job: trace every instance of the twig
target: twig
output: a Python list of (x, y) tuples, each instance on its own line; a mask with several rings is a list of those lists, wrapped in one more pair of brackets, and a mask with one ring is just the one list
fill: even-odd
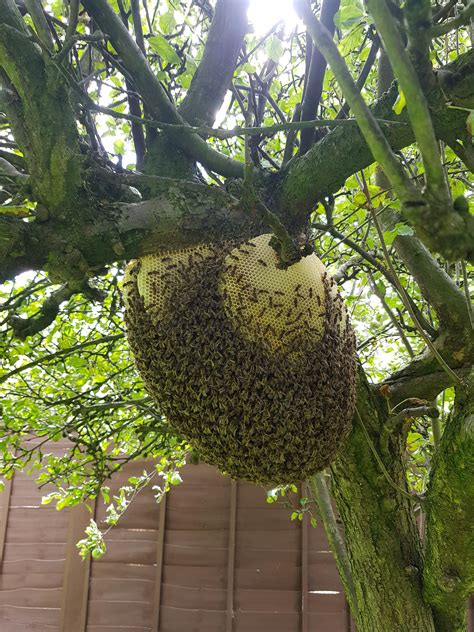
[(83, 41), (91, 43), (99, 42), (104, 40), (104, 34), (100, 31), (96, 31), (90, 35), (82, 34), (72, 34), (69, 38), (65, 40), (64, 44), (60, 52), (55, 55), (54, 58), (55, 63), (60, 64), (62, 63), (75, 44), (80, 41)]
[(356, 406), (355, 412), (369, 446), (379, 467), (390, 486), (412, 502), (422, 503), (422, 499), (415, 495), (411, 494), (395, 483), (391, 477), (375, 447), (364, 423), (357, 407)]
[(91, 346), (113, 342), (124, 338), (124, 334), (116, 334), (112, 335), (106, 336), (100, 338), (89, 340), (74, 346), (41, 357), (28, 363), (24, 364), (1, 376), (0, 377), (0, 384), (3, 383), (10, 378), (29, 369), (59, 357), (64, 357)]
[(375, 210), (370, 202), (370, 197), (368, 203), (369, 209), (372, 215), (386, 261), (393, 276), (398, 292), (420, 335), (440, 365), (455, 383), (463, 385), (463, 381), (459, 377), (449, 366), (434, 345), (430, 338), (425, 332), (414, 311), (408, 296), (398, 277), (391, 260), (384, 238), (383, 232), (377, 217)]
[(358, 123), (360, 129), (376, 161), (380, 163), (402, 203), (407, 203), (415, 200), (422, 201), (421, 195), (414, 186), (395, 155), (372, 113), (363, 99), (350, 73), (346, 64), (330, 34), (313, 14), (309, 0), (294, 0), (294, 5), (312, 37), (314, 45), (318, 47), (330, 66)]
[(344, 540), (339, 529), (332, 505), (330, 496), (326, 480), (326, 473), (323, 471), (318, 473), (309, 479), (309, 483), (312, 494), (318, 505), (321, 518), (330, 546), (336, 560), (340, 574), (349, 598), (353, 617), (357, 618), (358, 608), (357, 596), (347, 551)]
[[(204, 138), (214, 138), (223, 140), (239, 136), (271, 135), (283, 131), (296, 131), (307, 128), (325, 127), (332, 128), (341, 126), (358, 124), (356, 119), (329, 119), (305, 121), (294, 121), (259, 127), (247, 126), (236, 126), (232, 129), (216, 128), (208, 126), (193, 126), (173, 124), (151, 119), (142, 118), (124, 113), (120, 113), (110, 108), (96, 104), (86, 94), (81, 91), (80, 98), (84, 105), (88, 108), (113, 117), (139, 123), (146, 126), (172, 132), (182, 132), (190, 134), (196, 134)], [(403, 122), (377, 119), (377, 122), (383, 125), (408, 125)]]
[[(242, 202), (242, 206), (246, 212), (251, 212), (257, 211), (263, 220), (272, 230), (276, 239), (276, 243), (271, 244), (277, 252), (282, 266), (285, 267), (301, 259), (301, 254), (292, 239), (286, 228), (276, 214), (271, 211), (258, 196), (254, 186), (254, 172), (251, 160), (251, 154), (248, 137), (246, 135), (245, 140), (245, 164)], [(250, 116), (247, 112), (246, 121), (250, 120)]]
[[(380, 47), (380, 42), (378, 37), (375, 37), (373, 41), (367, 57), (356, 82), (356, 86), (361, 90), (364, 85), (377, 58), (377, 54)], [(346, 101), (336, 116), (337, 121), (338, 120), (346, 117), (350, 109)]]
[(469, 24), (474, 17), (474, 1), (472, 0), (454, 19), (433, 26), (431, 30), (431, 35), (433, 38), (442, 36), (453, 30), (457, 29), (459, 27)]
[(371, 286), (373, 291), (380, 301), (390, 320), (393, 324), (398, 332), (401, 339), (407, 351), (410, 358), (414, 358), (415, 354), (411, 345), (402, 327), (398, 321), (395, 315), (385, 300), (383, 294), (379, 290), (375, 281), (374, 277), (369, 273), (369, 277)]

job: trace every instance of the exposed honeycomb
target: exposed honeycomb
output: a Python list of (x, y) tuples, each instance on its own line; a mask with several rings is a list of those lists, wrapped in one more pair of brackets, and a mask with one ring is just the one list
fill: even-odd
[[(319, 306), (316, 296), (321, 297), (324, 319), (315, 333), (299, 344), (299, 353), (295, 354), (283, 344), (276, 353), (260, 331), (242, 326), (240, 320), (236, 321), (224, 291), (234, 273), (228, 269), (230, 256), (235, 245), (224, 244), (206, 249), (204, 257), (192, 257), (167, 253), (173, 261), (165, 261), (162, 255), (130, 265), (124, 285), (128, 337), (139, 370), (149, 391), (176, 432), (187, 438), (203, 460), (236, 477), (262, 484), (290, 483), (305, 479), (330, 463), (350, 429), (355, 399), (355, 339), (334, 284), (320, 264), (315, 264), (322, 273), (307, 289), (308, 303)], [(179, 259), (183, 264), (183, 275), (174, 274), (181, 267), (165, 269)], [(298, 283), (287, 282), (292, 300)], [(248, 267), (249, 283), (255, 284), (250, 265)], [(314, 316), (306, 312), (306, 320), (314, 325)], [(158, 266), (161, 275), (150, 274)], [(272, 282), (266, 282), (273, 291), (277, 289)], [(313, 287), (314, 296), (309, 298), (309, 287)], [(280, 327), (280, 316), (273, 321)], [(244, 309), (252, 313), (244, 300)]]
[(288, 268), (284, 269), (278, 267), (279, 260), (276, 252), (269, 244), (272, 234), (265, 234), (241, 244), (232, 250), (225, 259), (219, 285), (226, 315), (234, 322), (242, 336), (250, 341), (259, 340), (274, 351), (287, 347), (294, 347), (294, 343), (310, 339), (314, 343), (322, 338), (326, 319), (325, 306), (325, 288), (323, 279), (327, 277), (327, 272), (325, 267), (315, 254), (308, 255)]
[[(131, 261), (126, 270), (123, 283), (124, 300), (127, 307), (127, 290), (130, 284), (138, 286), (138, 291), (143, 300), (145, 308), (155, 322), (162, 317), (165, 310), (169, 308), (170, 297), (177, 287), (186, 277), (194, 263), (201, 261), (211, 256), (214, 252), (212, 246), (204, 245), (186, 248), (173, 251), (164, 251), (159, 254), (146, 255), (139, 260)], [(133, 281), (130, 280), (133, 273)]]

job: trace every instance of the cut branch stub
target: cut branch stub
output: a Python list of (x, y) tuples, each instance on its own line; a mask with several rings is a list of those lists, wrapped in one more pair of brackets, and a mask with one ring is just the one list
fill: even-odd
[(149, 390), (176, 431), (189, 440), (201, 458), (233, 476), (262, 484), (287, 483), (305, 479), (330, 463), (350, 429), (355, 397), (355, 359), (354, 336), (341, 299), (321, 262), (312, 254), (285, 270), (278, 268), (278, 257), (269, 244), (270, 234), (237, 245), (228, 242), (147, 256), (130, 265), (124, 283), (128, 336), (139, 369)]

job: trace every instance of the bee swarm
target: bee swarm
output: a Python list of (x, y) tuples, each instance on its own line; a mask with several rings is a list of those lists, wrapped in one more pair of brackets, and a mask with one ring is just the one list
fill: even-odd
[(279, 269), (277, 255), (269, 244), (270, 234), (238, 244), (206, 245), (146, 256), (128, 265), (123, 285), (128, 336), (139, 370), (148, 389), (175, 430), (188, 439), (202, 459), (234, 477), (262, 484), (281, 484), (304, 480), (330, 463), (350, 429), (355, 399), (355, 340), (340, 294), (321, 261), (313, 253), (286, 269)]

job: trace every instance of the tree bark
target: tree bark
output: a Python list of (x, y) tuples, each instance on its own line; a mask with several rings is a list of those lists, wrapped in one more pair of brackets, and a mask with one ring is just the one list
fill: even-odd
[[(345, 538), (358, 604), (357, 611), (350, 605), (355, 617), (358, 632), (388, 631), (393, 632), (434, 632), (435, 628), (431, 609), (424, 599), (422, 588), (422, 559), (421, 546), (413, 506), (416, 499), (410, 500), (407, 493), (405, 470), (403, 465), (404, 439), (401, 432), (391, 435), (385, 449), (380, 439), (388, 415), (386, 401), (374, 394), (361, 371), (357, 409), (353, 429), (348, 441), (332, 468), (334, 477), (333, 492), (344, 528)], [(375, 449), (381, 462), (374, 456)]]
[(459, 388), (451, 417), (448, 421), (434, 460), (427, 496), (426, 562), (424, 576), (424, 590), (427, 601), (433, 606), (437, 632), (463, 632), (466, 628), (466, 602), (469, 595), (474, 589), (474, 370), (466, 381), (466, 388)]

